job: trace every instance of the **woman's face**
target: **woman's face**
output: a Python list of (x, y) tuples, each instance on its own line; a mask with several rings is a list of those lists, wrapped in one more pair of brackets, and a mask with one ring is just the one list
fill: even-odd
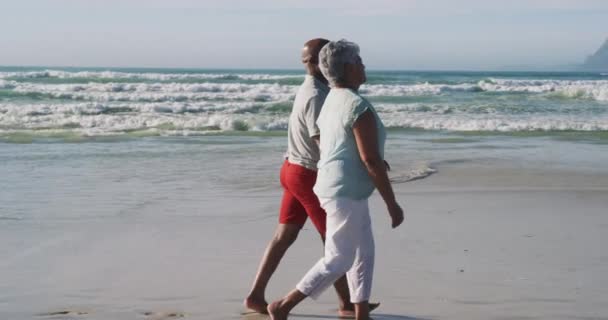
[(362, 84), (366, 82), (365, 67), (360, 56), (357, 56), (355, 63), (346, 64), (347, 78), (352, 85), (358, 88)]

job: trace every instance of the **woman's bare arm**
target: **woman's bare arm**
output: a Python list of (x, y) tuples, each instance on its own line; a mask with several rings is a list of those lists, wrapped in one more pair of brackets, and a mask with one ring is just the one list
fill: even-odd
[(403, 211), (397, 203), (394, 193), (387, 174), (387, 168), (384, 161), (380, 155), (378, 143), (378, 135), (375, 118), (372, 112), (368, 110), (361, 115), (355, 122), (353, 126), (353, 131), (360, 157), (366, 168), (368, 173), (387, 206), (390, 215), (392, 220), (392, 227), (394, 228), (400, 225), (403, 221)]

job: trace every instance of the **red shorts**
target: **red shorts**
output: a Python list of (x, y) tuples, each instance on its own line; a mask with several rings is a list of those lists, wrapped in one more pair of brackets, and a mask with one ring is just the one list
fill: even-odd
[(326, 229), (326, 213), (321, 207), (318, 199), (313, 191), (313, 187), (316, 181), (317, 172), (296, 164), (289, 163), (286, 159), (281, 169), (280, 181), (284, 189), (280, 212), (279, 221), (280, 224), (291, 224), (303, 226), (308, 216), (320, 234), (324, 236)]

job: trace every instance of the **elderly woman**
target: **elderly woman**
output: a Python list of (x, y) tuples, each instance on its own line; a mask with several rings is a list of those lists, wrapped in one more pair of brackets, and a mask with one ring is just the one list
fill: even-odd
[(318, 164), (318, 175), (314, 190), (327, 214), (326, 240), (324, 257), (320, 259), (288, 295), (268, 306), (268, 312), (273, 320), (286, 319), (291, 309), (308, 296), (315, 298), (345, 273), (348, 279), (351, 299), (355, 305), (356, 319), (361, 320), (369, 319), (369, 304), (374, 262), (374, 244), (368, 205), (368, 199), (376, 187), (386, 204), (394, 229), (403, 222), (403, 211), (397, 203), (387, 173), (387, 167), (383, 159), (386, 134), (384, 127), (373, 106), (357, 92), (360, 86), (366, 81), (365, 68), (359, 55), (359, 48), (355, 43), (341, 40), (327, 43), (321, 50), (319, 57), (321, 71), (328, 80), (331, 88), (317, 121), (320, 132), (320, 160)]

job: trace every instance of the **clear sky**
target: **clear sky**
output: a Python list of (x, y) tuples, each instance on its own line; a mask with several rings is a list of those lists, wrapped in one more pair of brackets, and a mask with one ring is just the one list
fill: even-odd
[(498, 69), (506, 67), (551, 67), (579, 63), (596, 50), (608, 36), (608, 0), (308, 0), (0, 0), (0, 65), (83, 66), (239, 68), (300, 68), (299, 52), (306, 39), (319, 36), (331, 39), (344, 38), (359, 43), (364, 63), (371, 69)]

